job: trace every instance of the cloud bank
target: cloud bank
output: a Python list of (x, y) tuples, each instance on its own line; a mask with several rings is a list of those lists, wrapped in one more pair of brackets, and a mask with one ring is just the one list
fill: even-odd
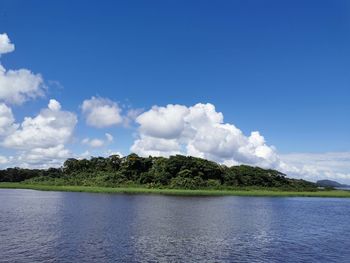
[(58, 101), (51, 99), (46, 109), (41, 110), (37, 116), (33, 117), (26, 117), (21, 124), (15, 124), (13, 118), (11, 118), (11, 112), (8, 108), (0, 106), (0, 120), (4, 119), (12, 128), (12, 133), (3, 132), (0, 145), (5, 148), (18, 151), (13, 162), (21, 164), (21, 166), (38, 166), (42, 165), (44, 167), (56, 164), (61, 164), (62, 160), (70, 156), (70, 152), (65, 148), (65, 144), (71, 139), (75, 127), (77, 123), (77, 118), (75, 114), (67, 111), (62, 111), (60, 103)]
[(280, 170), (292, 177), (314, 181), (322, 179), (331, 179), (350, 184), (350, 152), (318, 153), (305, 153), (279, 154), (275, 147), (267, 144), (264, 137), (257, 131), (253, 131), (249, 135), (245, 135), (234, 124), (224, 123), (224, 117), (221, 112), (217, 112), (214, 105), (200, 103), (193, 106), (175, 105), (170, 104), (164, 107), (156, 106), (138, 116), (135, 121), (139, 124), (137, 136), (130, 150), (142, 156), (167, 156), (181, 154), (204, 158), (228, 165), (244, 164)]
[(143, 113), (136, 118), (136, 122), (140, 125), (138, 131), (138, 136), (131, 148), (131, 151), (144, 156), (152, 155), (159, 156), (167, 156), (175, 154), (184, 154), (208, 159), (229, 165), (240, 164), (246, 164), (255, 165), (272, 168), (279, 168), (284, 166), (278, 156), (274, 147), (267, 145), (263, 136), (257, 131), (252, 132), (249, 136), (244, 135), (235, 125), (224, 122), (224, 118), (222, 113), (216, 111), (215, 106), (209, 103), (205, 104), (199, 103), (190, 107), (182, 105), (174, 105), (170, 104), (164, 107), (154, 106), (150, 110)]
[(350, 152), (329, 152), (325, 153), (295, 153), (285, 154), (279, 155), (282, 161), (289, 164), (289, 167), (293, 167), (295, 168), (289, 171), (289, 175), (294, 177), (301, 178), (308, 180), (316, 180), (327, 179), (336, 180), (345, 183), (350, 184)]

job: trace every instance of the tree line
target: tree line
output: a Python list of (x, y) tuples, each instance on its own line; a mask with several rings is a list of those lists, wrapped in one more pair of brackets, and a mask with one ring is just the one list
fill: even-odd
[(275, 170), (243, 165), (229, 167), (214, 162), (199, 158), (189, 156), (175, 155), (168, 158), (160, 157), (141, 157), (135, 154), (131, 154), (124, 157), (117, 155), (112, 155), (106, 158), (102, 157), (92, 157), (89, 159), (77, 159), (71, 158), (66, 160), (61, 168), (51, 168), (46, 170), (34, 169), (10, 168), (4, 170), (0, 170), (0, 182), (19, 182), (24, 181), (34, 183), (41, 183), (61, 185), (78, 185), (115, 187), (129, 185), (142, 185), (148, 187), (163, 187), (187, 189), (213, 188), (220, 189), (234, 187), (244, 187), (249, 186), (283, 188), (288, 189), (316, 189), (316, 184), (307, 181), (287, 178), (285, 174)]

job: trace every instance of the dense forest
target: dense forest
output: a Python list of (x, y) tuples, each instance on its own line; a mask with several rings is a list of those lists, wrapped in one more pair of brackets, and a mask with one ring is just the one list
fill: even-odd
[(45, 184), (60, 185), (102, 186), (113, 187), (132, 185), (139, 185), (151, 188), (169, 188), (192, 189), (210, 188), (215, 189), (225, 189), (241, 187), (252, 187), (250, 186), (276, 188), (290, 190), (311, 190), (316, 189), (316, 184), (307, 181), (287, 178), (286, 175), (276, 170), (266, 169), (244, 165), (228, 167), (204, 159), (187, 156), (178, 155), (167, 158), (161, 157), (151, 157), (143, 158), (135, 154), (131, 154), (122, 158), (116, 154), (106, 158), (100, 157), (93, 157), (90, 159), (75, 159), (71, 158), (66, 160), (62, 168), (52, 168), (45, 170), (33, 169), (11, 168), (4, 170), (0, 170), (0, 182), (24, 182)]

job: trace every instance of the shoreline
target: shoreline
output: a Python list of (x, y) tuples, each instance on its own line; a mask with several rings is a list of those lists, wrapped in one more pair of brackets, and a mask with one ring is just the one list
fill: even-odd
[(116, 188), (91, 186), (65, 186), (47, 185), (33, 184), (11, 183), (0, 183), (0, 189), (26, 189), (44, 191), (53, 191), (76, 192), (101, 193), (112, 194), (143, 194), (162, 195), (185, 196), (242, 196), (265, 197), (326, 197), (333, 198), (350, 198), (350, 191), (342, 190), (317, 191), (313, 192), (309, 191), (280, 191), (273, 189), (257, 189), (227, 190), (211, 190), (202, 189), (198, 190), (176, 189), (155, 189), (149, 188), (127, 187), (120, 187)]

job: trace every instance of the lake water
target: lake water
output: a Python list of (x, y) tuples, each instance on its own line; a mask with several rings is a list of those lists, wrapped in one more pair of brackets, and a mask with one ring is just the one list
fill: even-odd
[(350, 199), (306, 198), (225, 197), (186, 197), (98, 194), (85, 193), (47, 192), (28, 190), (9, 190), (1, 189), (0, 194), (0, 262), (190, 262), (346, 262), (350, 262)]

